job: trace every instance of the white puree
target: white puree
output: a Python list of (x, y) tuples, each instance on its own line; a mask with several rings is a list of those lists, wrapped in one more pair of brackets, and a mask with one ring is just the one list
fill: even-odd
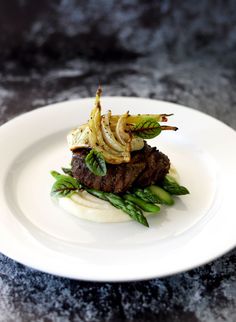
[(103, 223), (119, 222), (123, 222), (133, 220), (129, 216), (122, 211), (114, 207), (106, 201), (104, 201), (98, 198), (93, 196), (85, 191), (75, 193), (69, 198), (59, 198), (58, 202), (60, 207), (67, 211), (67, 212), (76, 216), (79, 218), (84, 219), (91, 221)]
[[(118, 209), (113, 206), (106, 201), (100, 199), (90, 194), (85, 191), (81, 191), (73, 194), (70, 198), (64, 197), (66, 198), (59, 198), (58, 201), (60, 207), (67, 211), (67, 212), (76, 216), (79, 218), (84, 219), (91, 221), (103, 223), (120, 222), (130, 221), (132, 220), (129, 215)], [(178, 180), (178, 175), (174, 167), (172, 165), (169, 173)], [(151, 213), (144, 213), (145, 217)]]

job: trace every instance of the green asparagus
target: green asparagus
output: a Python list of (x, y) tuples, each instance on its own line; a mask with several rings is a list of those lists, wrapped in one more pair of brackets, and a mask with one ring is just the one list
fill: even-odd
[(132, 203), (126, 200), (125, 201), (125, 208), (120, 208), (125, 212), (134, 220), (138, 222), (147, 227), (149, 227), (149, 226), (148, 222), (146, 218), (143, 214), (141, 210)]
[(152, 203), (148, 202), (147, 202), (136, 196), (131, 194), (125, 194), (123, 197), (127, 200), (131, 202), (132, 202), (138, 206), (143, 210), (147, 212), (150, 212), (155, 213), (160, 211), (160, 207)]
[(102, 191), (97, 190), (88, 188), (85, 188), (86, 191), (91, 194), (100, 199), (107, 201), (106, 193)]
[(165, 177), (162, 185), (163, 189), (170, 193), (172, 195), (184, 195), (189, 194), (189, 192), (187, 188), (183, 186), (180, 186), (176, 180), (172, 176), (168, 175), (165, 176)]
[(143, 189), (139, 188), (134, 188), (132, 191), (136, 196), (147, 202), (155, 204), (156, 203), (157, 203), (161, 204), (161, 200), (147, 188)]
[(149, 227), (148, 223), (146, 219), (141, 210), (132, 203), (125, 200), (121, 197), (115, 194), (111, 193), (103, 192), (93, 189), (87, 189), (86, 187), (86, 191), (95, 196), (103, 200), (105, 200), (112, 204), (116, 208), (120, 209), (126, 213), (133, 219), (137, 221), (147, 227)]
[(156, 185), (151, 185), (151, 186), (147, 188), (147, 189), (157, 196), (160, 201), (160, 203), (168, 205), (173, 205), (174, 203), (174, 201), (170, 194), (166, 191), (160, 187)]

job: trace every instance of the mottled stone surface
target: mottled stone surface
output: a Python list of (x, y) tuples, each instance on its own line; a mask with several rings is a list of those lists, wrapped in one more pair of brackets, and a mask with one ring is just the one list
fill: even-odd
[[(103, 85), (104, 95), (140, 96), (177, 102), (205, 112), (221, 120), (236, 130), (236, 8), (235, 1), (215, 1), (211, 0), (185, 1), (152, 1), (130, 0), (117, 1), (113, 0), (91, 1), (61, 0), (43, 1), (0, 1), (0, 124), (22, 113), (50, 103), (94, 95), (98, 82)], [(54, 321), (58, 322), (71, 321), (112, 321), (211, 322), (236, 321), (236, 251), (232, 249), (230, 253), (202, 267), (175, 276), (147, 281), (127, 283), (97, 283), (83, 282), (60, 278), (27, 268), (0, 254), (0, 322)]]

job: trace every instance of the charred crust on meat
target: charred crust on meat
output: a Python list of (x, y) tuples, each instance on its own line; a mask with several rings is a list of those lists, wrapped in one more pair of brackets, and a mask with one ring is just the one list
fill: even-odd
[(90, 172), (85, 163), (85, 159), (90, 149), (83, 148), (73, 151), (72, 162), (72, 170), (73, 176), (79, 180), (84, 185), (91, 188), (107, 192), (119, 193), (123, 193), (133, 187), (146, 187), (158, 182), (162, 181), (166, 174), (169, 172), (170, 164), (169, 158), (161, 152), (145, 143), (144, 147), (142, 150), (131, 152), (131, 159), (129, 163), (124, 163), (116, 165), (111, 164), (107, 164), (107, 173), (104, 177), (99, 177)]

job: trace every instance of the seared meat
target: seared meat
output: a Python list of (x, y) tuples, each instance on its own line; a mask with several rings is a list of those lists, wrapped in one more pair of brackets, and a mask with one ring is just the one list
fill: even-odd
[(170, 166), (170, 162), (167, 156), (149, 145), (145, 144), (144, 149), (137, 151), (131, 153), (131, 162), (117, 165), (107, 164), (107, 173), (105, 176), (101, 177), (95, 175), (89, 171), (85, 164), (85, 159), (90, 150), (86, 149), (79, 149), (73, 152), (72, 163), (72, 172), (74, 177), (87, 187), (107, 192), (122, 193), (126, 191), (133, 186), (138, 187), (145, 187), (162, 180), (169, 170)]
[(136, 160), (126, 163), (115, 165), (107, 164), (107, 174), (102, 177), (94, 175), (86, 166), (85, 161), (86, 155), (90, 152), (86, 149), (80, 149), (73, 153), (72, 164), (72, 170), (73, 176), (79, 180), (83, 184), (88, 187), (107, 192), (111, 192), (120, 193), (125, 191), (129, 189), (134, 181), (142, 171), (145, 167), (145, 162), (143, 161), (136, 162)]
[(134, 182), (133, 185), (137, 187), (146, 187), (151, 185), (152, 184), (162, 181), (167, 173), (169, 172), (170, 166), (170, 162), (167, 156), (161, 152), (150, 146), (146, 144), (143, 150), (139, 152), (144, 153), (145, 163), (145, 167), (144, 171), (142, 171)]

